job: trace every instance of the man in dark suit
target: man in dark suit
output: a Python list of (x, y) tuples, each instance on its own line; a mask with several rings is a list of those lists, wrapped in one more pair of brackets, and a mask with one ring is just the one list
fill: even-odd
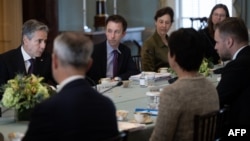
[(248, 44), (249, 40), (247, 27), (242, 19), (234, 17), (228, 18), (220, 23), (216, 28), (214, 37), (216, 42), (215, 48), (220, 56), (222, 61), (231, 60), (222, 70), (221, 79), (217, 87), (221, 108), (225, 105), (229, 105), (229, 116), (228, 114), (229, 129), (234, 127), (239, 128), (243, 128), (246, 126), (250, 126), (250, 109), (249, 111), (250, 103), (250, 47)]
[[(110, 15), (106, 21), (105, 26), (105, 31), (107, 40), (99, 44), (95, 45), (93, 54), (92, 55), (93, 60), (93, 64), (90, 70), (87, 75), (88, 76), (97, 84), (101, 77), (102, 78), (108, 77), (117, 80), (126, 80), (132, 75), (138, 74), (139, 72), (134, 61), (132, 60), (131, 53), (130, 49), (126, 46), (120, 43), (121, 39), (125, 36), (127, 27), (127, 23), (126, 21), (122, 16), (118, 15)], [(118, 63), (117, 64), (117, 68), (114, 64), (115, 61), (114, 58), (117, 59)], [(115, 51), (118, 55), (117, 57), (115, 53), (114, 54)]]
[(58, 95), (57, 93), (51, 98), (36, 106), (33, 112), (29, 126), (23, 141), (70, 141), (76, 140), (97, 141), (106, 139), (114, 136), (118, 134), (118, 131), (115, 106), (111, 100), (94, 90), (85, 79), (85, 75), (92, 62), (91, 55), (93, 48), (93, 44), (90, 39), (85, 36), (81, 33), (73, 32), (64, 32), (55, 39), (52, 57), (52, 65), (53, 75), (55, 79), (59, 84), (57, 88)]
[[(5, 84), (8, 80), (14, 78), (17, 73), (29, 74), (28, 73), (28, 69), (30, 68), (31, 64), (29, 60), (31, 59), (34, 60), (32, 69), (29, 73), (31, 73), (44, 77), (46, 82), (50, 84), (55, 85), (55, 82), (52, 76), (51, 65), (51, 54), (48, 53), (44, 51), (45, 49), (48, 34), (49, 30), (47, 26), (47, 25), (38, 21), (32, 19), (25, 22), (22, 29), (22, 45), (16, 49), (11, 50), (0, 55), (0, 85), (1, 85)], [(2, 96), (2, 94), (1, 93), (0, 96), (0, 100)]]

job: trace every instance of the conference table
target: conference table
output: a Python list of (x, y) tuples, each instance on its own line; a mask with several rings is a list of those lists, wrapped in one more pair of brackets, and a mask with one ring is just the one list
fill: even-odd
[[(142, 124), (134, 123), (134, 113), (136, 108), (148, 108), (148, 96), (145, 94), (153, 88), (160, 88), (167, 87), (169, 84), (167, 80), (160, 80), (155, 82), (155, 87), (140, 87), (138, 83), (139, 82), (131, 82), (129, 87), (127, 88), (121, 87), (123, 86), (116, 87), (109, 91), (102, 94), (108, 97), (113, 101), (115, 105), (117, 110), (125, 110), (129, 111), (127, 121), (122, 122), (118, 121), (118, 123), (129, 123), (137, 125), (141, 125), (137, 128), (133, 127), (132, 129), (128, 128), (124, 129), (118, 128), (122, 131), (123, 130), (127, 131), (127, 140), (130, 141), (148, 141), (154, 127), (156, 119), (156, 116), (151, 116), (153, 120), (153, 122), (149, 124)], [(5, 141), (9, 141), (8, 138), (8, 134), (12, 132), (18, 132), (25, 133), (27, 129), (28, 121), (15, 121), (14, 114), (14, 110), (7, 111), (9, 112), (4, 113), (2, 118), (0, 118), (0, 132), (4, 134)], [(214, 85), (217, 85), (219, 75), (211, 74), (211, 75), (207, 77)]]

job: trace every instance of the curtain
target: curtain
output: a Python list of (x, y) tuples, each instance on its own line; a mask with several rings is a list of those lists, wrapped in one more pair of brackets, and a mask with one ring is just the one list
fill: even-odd
[(167, 0), (159, 0), (159, 4), (160, 6), (159, 7), (161, 8), (167, 5)]
[(240, 17), (245, 21), (247, 21), (247, 1), (245, 0), (234, 0), (233, 3), (234, 9), (235, 7), (236, 14), (239, 18)]

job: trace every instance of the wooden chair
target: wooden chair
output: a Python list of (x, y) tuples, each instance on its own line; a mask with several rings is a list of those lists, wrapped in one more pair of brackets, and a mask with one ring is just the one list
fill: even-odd
[(4, 141), (4, 137), (2, 133), (0, 131), (0, 141)]
[(227, 115), (229, 108), (228, 106), (224, 106), (224, 107), (217, 111), (211, 112), (207, 114), (203, 115), (196, 115), (194, 119), (194, 141), (219, 141), (223, 139), (224, 137), (224, 132), (226, 128), (227, 120)]
[(194, 141), (213, 141), (215, 140), (216, 130), (217, 117), (219, 113), (219, 111), (215, 111), (207, 114), (201, 115), (195, 115), (194, 120)]
[(141, 47), (137, 41), (133, 40), (127, 40), (122, 43), (127, 46), (129, 49), (130, 47), (131, 55), (132, 56), (136, 56), (140, 55)]
[(103, 140), (104, 141), (126, 141), (127, 137), (127, 133), (123, 132), (120, 132), (119, 134), (113, 137)]
[(218, 141), (222, 140), (224, 137), (226, 129), (227, 123), (228, 114), (229, 106), (225, 105), (224, 107), (220, 109), (217, 117), (216, 133), (216, 135), (215, 140)]
[(133, 60), (136, 64), (137, 69), (140, 71), (141, 71), (141, 55), (140, 57), (141, 48), (140, 44), (135, 40), (127, 40), (122, 43), (127, 46), (129, 49), (130, 47), (131, 55)]
[(141, 72), (141, 56), (139, 55), (134, 55), (136, 56), (132, 56), (132, 58), (136, 65), (137, 69)]

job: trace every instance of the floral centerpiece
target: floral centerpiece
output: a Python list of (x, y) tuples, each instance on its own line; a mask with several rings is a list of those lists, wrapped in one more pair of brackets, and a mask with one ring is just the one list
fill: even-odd
[[(211, 70), (214, 66), (212, 62), (213, 61), (208, 60), (210, 59), (205, 58), (203, 59), (198, 72), (204, 75), (205, 76), (209, 76), (211, 73), (210, 68)], [(172, 74), (176, 75), (176, 74), (172, 68), (168, 68), (168, 72)]]
[(46, 99), (50, 97), (50, 95), (54, 93), (54, 91), (48, 84), (42, 83), (43, 77), (35, 76), (34, 74), (28, 75), (18, 74), (12, 79), (8, 80), (8, 82), (1, 87), (1, 90), (3, 94), (3, 97), (1, 103), (4, 107), (9, 108), (13, 108), (20, 112), (34, 108), (35, 105)]
[(212, 62), (213, 61), (208, 60), (210, 59), (204, 58), (201, 65), (200, 64), (199, 73), (200, 73), (204, 75), (205, 76), (209, 76), (211, 74), (211, 70), (209, 69), (212, 69), (214, 66)]

